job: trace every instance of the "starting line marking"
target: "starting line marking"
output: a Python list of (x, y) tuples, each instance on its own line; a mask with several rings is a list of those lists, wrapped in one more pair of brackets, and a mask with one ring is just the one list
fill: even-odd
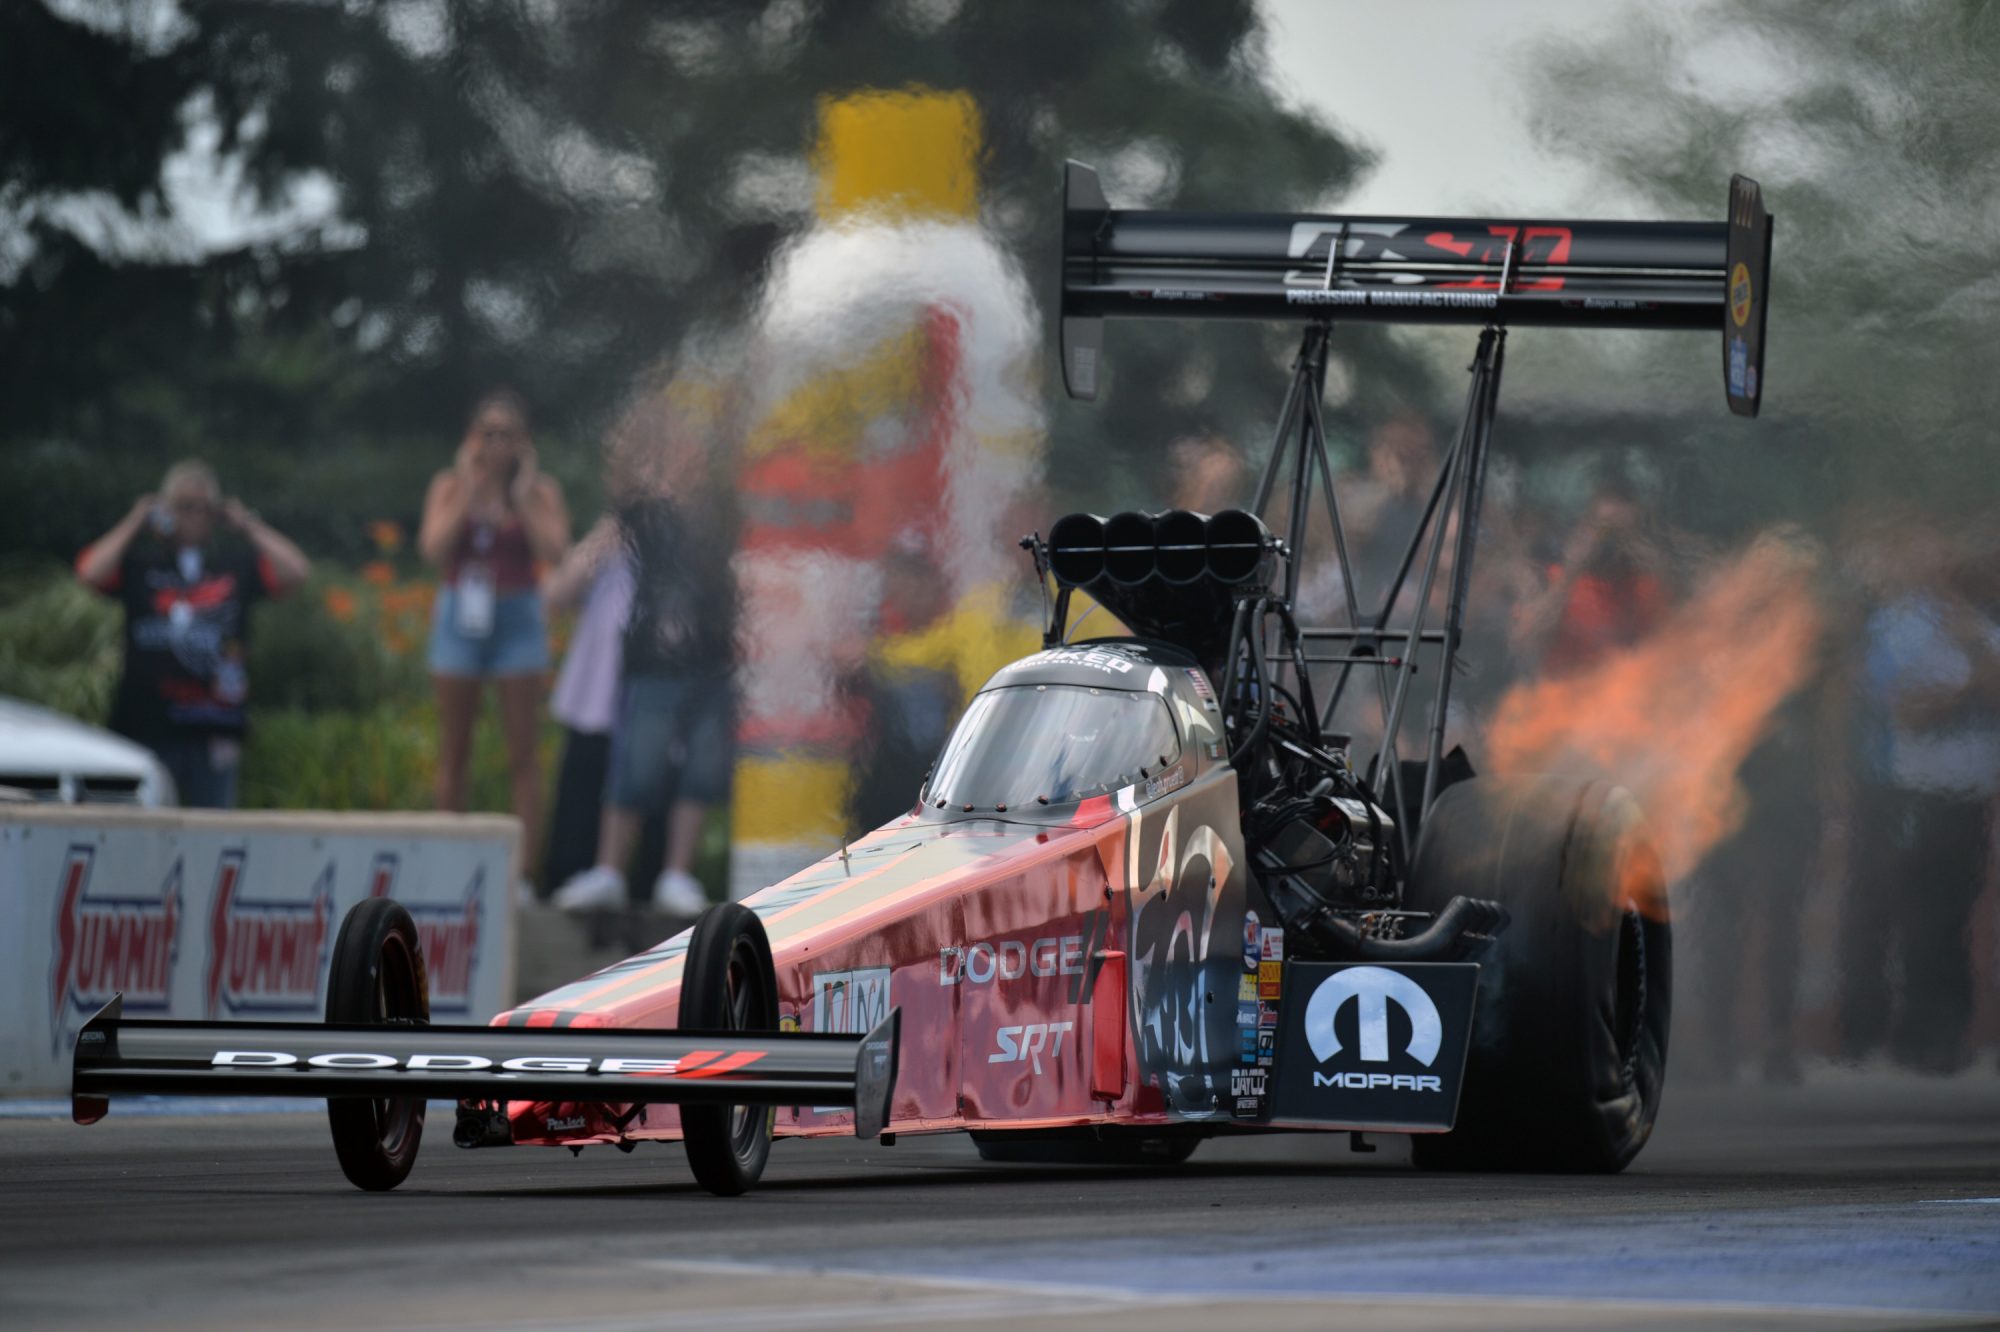
[(922, 1287), (1036, 1296), (1086, 1302), (1100, 1308), (1208, 1305), (1223, 1301), (1281, 1304), (1304, 1303), (1356, 1306), (1395, 1305), (1412, 1307), (1478, 1308), (1499, 1305), (1612, 1315), (1657, 1312), (1720, 1316), (1787, 1314), (1879, 1318), (1904, 1324), (1959, 1323), (1996, 1314), (1993, 1308), (1947, 1310), (1774, 1300), (1762, 1301), (1501, 1293), (1446, 1294), (1359, 1290), (1331, 1292), (1225, 1290), (1159, 1293), (1037, 1280), (937, 1275), (809, 1263), (795, 1266), (722, 1260), (662, 1259), (638, 1259), (637, 1267), (691, 1274), (816, 1277), (902, 1282)]

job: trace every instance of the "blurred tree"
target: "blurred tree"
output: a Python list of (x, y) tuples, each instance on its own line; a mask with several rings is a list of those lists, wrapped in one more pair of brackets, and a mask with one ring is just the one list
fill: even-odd
[[(550, 465), (589, 490), (595, 435), (638, 370), (693, 339), (724, 336), (740, 318), (776, 245), (810, 218), (818, 99), (867, 86), (964, 88), (978, 100), (985, 127), (984, 217), (1044, 296), (1054, 269), (1060, 159), (1093, 160), (1121, 205), (1289, 208), (1327, 202), (1366, 160), (1323, 125), (1281, 102), (1266, 78), (1261, 21), (1251, 0), (854, 0), (743, 5), (709, 0), (439, 0), (303, 5), (272, 0), (16, 0), (0, 10), (0, 388), (0, 544), (65, 553), (108, 521), (176, 455), (205, 453), (237, 488), (317, 550), (359, 554), (369, 519), (412, 516), (427, 472), (446, 461), (467, 399), (493, 379), (517, 382), (537, 406)], [(1065, 405), (1052, 413), (1054, 487), (1094, 497), (1155, 470), (1162, 445), (1194, 428), (1258, 435), (1274, 413), (1285, 351), (1270, 330), (1119, 328), (1105, 401), (1087, 418)], [(1346, 342), (1392, 396), (1422, 387), (1383, 333), (1369, 329)]]
[[(1611, 183), (1667, 216), (1719, 217), (1731, 171), (1758, 176), (1776, 220), (1765, 408), (1778, 433), (1725, 446), (1713, 424), (1688, 442), (1716, 495), (1757, 496), (1765, 508), (1822, 509), (1848, 498), (1893, 495), (1966, 518), (1989, 508), (1999, 469), (1992, 446), (2000, 383), (1986, 362), (2000, 298), (2000, 8), (1974, 0), (1884, 4), (1866, 0), (1774, 0), (1754, 6), (1716, 4), (1697, 11), (1645, 12), (1608, 35), (1538, 50), (1533, 63), (1538, 132), (1550, 144), (1591, 164)], [(1674, 351), (1714, 365), (1710, 346)]]

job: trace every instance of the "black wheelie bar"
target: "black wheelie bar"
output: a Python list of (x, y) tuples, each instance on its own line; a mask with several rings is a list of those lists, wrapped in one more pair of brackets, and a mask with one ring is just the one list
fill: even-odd
[(1096, 396), (1104, 318), (1222, 318), (1659, 329), (1717, 329), (1724, 335), (1725, 373), (1732, 410), (1754, 416), (1759, 398), (1772, 221), (1754, 179), (1732, 178), (1728, 221), (1679, 222), (1387, 217), (1126, 210), (1111, 208), (1091, 167), (1071, 161), (1065, 167), (1061, 315), (1062, 361), (1067, 391), (1075, 398)]
[(75, 1044), (72, 1081), (73, 1117), (80, 1123), (93, 1123), (108, 1111), (107, 1097), (122, 1094), (538, 1100), (610, 1103), (801, 1104), (854, 1107), (857, 1137), (878, 1137), (886, 1124), (897, 1064), (899, 1012), (892, 1012), (866, 1035), (459, 1026), (185, 1022), (122, 1019), (122, 997), (114, 999), (82, 1028)]

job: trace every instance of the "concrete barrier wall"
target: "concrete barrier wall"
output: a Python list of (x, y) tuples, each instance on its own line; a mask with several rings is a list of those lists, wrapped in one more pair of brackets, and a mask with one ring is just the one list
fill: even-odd
[(374, 814), (242, 813), (0, 805), (0, 1096), (65, 1094), (72, 1041), (82, 1022), (115, 994), (124, 993), (126, 1014), (198, 1020), (316, 1020), (322, 1016), (332, 947), (345, 911), (368, 896), (390, 896), (410, 908), (422, 936), (436, 1021), (482, 1022), (514, 1000), (514, 927), (511, 874), (520, 828), (511, 817)]

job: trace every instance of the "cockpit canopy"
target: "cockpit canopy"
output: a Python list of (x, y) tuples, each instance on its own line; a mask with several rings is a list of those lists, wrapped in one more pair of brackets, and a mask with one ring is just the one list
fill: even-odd
[(926, 805), (958, 810), (999, 811), (1069, 803), (1114, 792), (1156, 776), (1179, 759), (1182, 745), (1166, 697), (1160, 692), (1061, 684), (1023, 684), (990, 688), (975, 696), (948, 741), (923, 794)]

